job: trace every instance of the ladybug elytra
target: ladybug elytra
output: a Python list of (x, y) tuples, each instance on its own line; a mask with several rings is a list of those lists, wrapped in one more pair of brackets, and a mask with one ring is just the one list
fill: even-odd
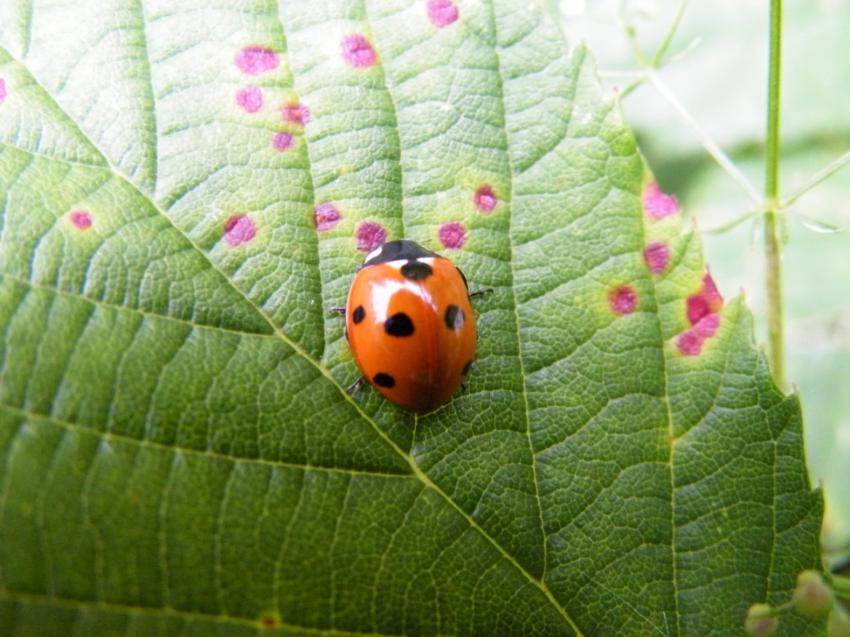
[(364, 378), (389, 400), (410, 411), (421, 413), (430, 411), (444, 404), (460, 386), (473, 361), (476, 344), (476, 324), (465, 275), (450, 261), (410, 240), (397, 240), (384, 243), (368, 255), (352, 281), (345, 308), (346, 334), (356, 363)]

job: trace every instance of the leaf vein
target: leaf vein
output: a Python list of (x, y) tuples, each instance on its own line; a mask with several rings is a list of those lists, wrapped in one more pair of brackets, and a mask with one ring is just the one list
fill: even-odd
[(209, 450), (201, 450), (188, 447), (158, 442), (147, 439), (141, 439), (123, 434), (97, 430), (51, 415), (41, 414), (7, 404), (0, 403), (0, 410), (27, 419), (46, 421), (70, 432), (77, 432), (97, 437), (107, 442), (112, 441), (133, 445), (138, 447), (158, 450), (174, 454), (190, 455), (238, 464), (265, 466), (275, 469), (285, 468), (302, 470), (397, 479), (411, 479), (415, 476), (405, 473), (393, 473), (363, 469), (317, 465), (299, 462), (237, 456)]

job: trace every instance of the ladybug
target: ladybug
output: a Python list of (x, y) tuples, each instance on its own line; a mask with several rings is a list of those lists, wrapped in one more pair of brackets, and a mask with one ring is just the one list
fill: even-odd
[(475, 355), (476, 341), (476, 321), (470, 302), (470, 294), (465, 276), (450, 260), (424, 248), (412, 240), (397, 240), (384, 243), (368, 255), (352, 281), (345, 306), (346, 335), (356, 363), (364, 378), (390, 401), (411, 412), (424, 413), (435, 409), (449, 400), (469, 371)]

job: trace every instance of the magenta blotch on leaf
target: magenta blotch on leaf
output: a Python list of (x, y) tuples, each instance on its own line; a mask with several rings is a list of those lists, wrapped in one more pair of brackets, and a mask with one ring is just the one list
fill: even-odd
[(244, 215), (233, 215), (227, 219), (224, 225), (224, 237), (226, 242), (231, 246), (235, 247), (251, 241), (256, 236), (256, 226), (252, 219)]
[(357, 245), (357, 249), (364, 252), (370, 252), (385, 242), (387, 237), (385, 229), (380, 224), (373, 222), (363, 222), (358, 227), (356, 233)]
[(484, 184), (475, 192), (474, 199), (475, 205), (478, 210), (483, 213), (489, 213), (494, 210), (498, 203), (498, 198), (490, 184)]
[(444, 224), (439, 228), (438, 237), (444, 247), (452, 249), (459, 249), (464, 245), (468, 237), (467, 229), (459, 222), (450, 222)]
[(250, 75), (255, 75), (275, 69), (279, 66), (279, 57), (277, 53), (268, 47), (256, 45), (252, 45), (243, 48), (236, 56), (234, 62), (239, 69), (243, 72)]
[(268, 630), (273, 629), (279, 627), (279, 621), (275, 617), (269, 616), (263, 616), (260, 620), (260, 624), (263, 628)]
[(626, 315), (631, 313), (636, 309), (637, 303), (637, 295), (635, 289), (629, 285), (623, 285), (609, 291), (608, 299), (611, 309), (616, 313), (620, 315)]
[(658, 220), (674, 214), (678, 213), (680, 209), (678, 200), (675, 195), (669, 195), (662, 192), (656, 182), (652, 181), (647, 184), (643, 192), (642, 200), (644, 209), (647, 215), (653, 219)]
[(374, 65), (377, 60), (377, 54), (369, 40), (363, 34), (350, 34), (343, 38), (341, 45), (341, 51), (343, 59), (352, 66), (358, 68), (364, 68)]
[(688, 297), (686, 307), (687, 317), (691, 325), (695, 325), (705, 317), (706, 315), (717, 312), (723, 307), (724, 300), (722, 296), (719, 292), (710, 274), (706, 273), (703, 278), (703, 285), (699, 292)]
[(93, 222), (90, 212), (86, 210), (77, 210), (69, 213), (69, 218), (72, 224), (79, 230), (87, 230), (92, 226)]
[(247, 112), (254, 113), (260, 110), (263, 104), (263, 95), (261, 89), (255, 86), (248, 86), (237, 91), (235, 98), (236, 103)]
[(713, 313), (705, 316), (695, 325), (679, 335), (676, 342), (676, 346), (683, 355), (694, 356), (701, 354), (704, 342), (715, 334), (720, 324), (720, 318), (719, 314)]
[(669, 262), (670, 255), (668, 246), (665, 242), (659, 241), (655, 241), (648, 244), (643, 252), (644, 258), (650, 270), (654, 274), (659, 274), (665, 271)]
[(5, 99), (7, 95), (7, 91), (5, 81), (3, 78), (0, 78), (0, 103), (2, 103)]
[(298, 102), (290, 102), (281, 106), (281, 113), (284, 120), (297, 125), (303, 126), (311, 120), (311, 113), (308, 107)]
[(282, 152), (287, 150), (293, 147), (295, 142), (293, 135), (287, 132), (281, 131), (276, 133), (275, 133), (272, 139), (272, 144), (275, 149)]
[(458, 9), (453, 0), (428, 0), (427, 5), (427, 12), (429, 20), (436, 26), (440, 28), (450, 25), (458, 19)]
[[(333, 204), (327, 203), (323, 203), (316, 206), (314, 210), (314, 224), (317, 230), (321, 232), (329, 230), (338, 224), (341, 219), (341, 215), (339, 211)], [(359, 246), (360, 230), (358, 230), (358, 248)]]

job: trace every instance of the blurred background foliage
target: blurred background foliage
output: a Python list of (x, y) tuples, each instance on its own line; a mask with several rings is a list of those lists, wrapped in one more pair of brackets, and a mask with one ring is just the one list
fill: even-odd
[[(836, 561), (850, 553), (850, 254), (850, 168), (846, 166), (799, 199), (785, 214), (783, 265), (788, 382), (802, 397), (811, 483), (824, 485), (826, 504), (823, 539), (825, 557)], [(688, 3), (658, 75), (701, 128), (722, 148), (760, 193), (764, 190), (763, 142), (765, 135), (769, 3), (762, 0), (717, 0)], [(710, 157), (696, 133), (654, 86), (644, 82), (623, 96), (622, 107), (663, 190), (675, 194), (702, 231), (707, 263), (727, 299), (743, 291), (756, 317), (758, 342), (766, 343), (766, 318), (762, 221), (745, 191)], [(803, 185), (813, 174), (850, 150), (850, 3), (845, 0), (786, 0), (784, 10), (781, 192), (783, 199)], [(674, 21), (681, 4), (680, 0), (551, 0), (573, 45), (585, 40), (596, 57), (601, 74), (612, 93), (622, 92), (633, 80), (627, 75), (640, 70), (635, 45), (650, 60)]]

